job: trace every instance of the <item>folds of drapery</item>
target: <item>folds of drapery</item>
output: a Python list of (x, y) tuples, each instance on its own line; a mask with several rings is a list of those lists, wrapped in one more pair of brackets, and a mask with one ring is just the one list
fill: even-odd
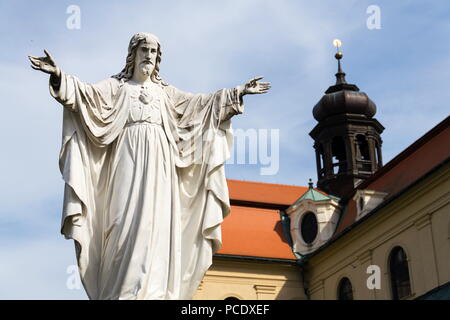
[[(212, 262), (212, 255), (221, 247), (221, 236), (220, 225), (224, 218), (230, 211), (228, 191), (224, 169), (224, 164), (230, 154), (233, 139), (230, 117), (243, 112), (243, 107), (235, 89), (224, 89), (212, 94), (191, 94), (183, 92), (171, 86), (161, 86), (165, 97), (161, 112), (165, 132), (176, 161), (178, 177), (178, 186), (174, 186), (174, 190), (179, 190), (178, 198), (181, 217), (181, 261), (171, 261), (181, 274), (180, 293), (179, 299), (190, 299)], [(62, 73), (60, 87), (56, 91), (50, 84), (50, 92), (58, 101), (64, 105), (62, 145), (60, 155), (60, 168), (65, 184), (64, 200), (61, 231), (66, 238), (75, 240), (76, 250), (81, 279), (89, 297), (94, 300), (98, 295), (97, 276), (102, 254), (103, 228), (103, 211), (105, 191), (108, 186), (108, 176), (110, 153), (114, 151), (114, 141), (122, 131), (128, 117), (129, 99), (126, 82), (111, 78), (94, 85), (83, 83), (76, 78)]]
[(167, 87), (169, 109), (168, 116), (174, 118), (179, 117), (178, 121), (169, 121), (169, 123), (177, 123), (178, 127), (174, 132), (179, 154), (177, 166), (179, 175), (180, 195), (182, 207), (182, 273), (181, 298), (191, 298), (207, 270), (212, 262), (212, 255), (221, 247), (221, 234), (220, 225), (224, 217), (230, 212), (228, 189), (225, 177), (224, 164), (230, 154), (233, 139), (230, 120), (232, 115), (242, 113), (244, 107), (239, 102), (236, 90), (220, 90), (214, 94), (206, 95), (199, 94), (195, 95), (185, 94), (172, 87)]

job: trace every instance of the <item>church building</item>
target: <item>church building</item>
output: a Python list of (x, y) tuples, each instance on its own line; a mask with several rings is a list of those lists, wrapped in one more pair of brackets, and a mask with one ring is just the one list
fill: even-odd
[(335, 55), (338, 62), (335, 85), (330, 86), (313, 109), (313, 115), (318, 123), (309, 134), (314, 142), (311, 156), (315, 156), (317, 167), (317, 188), (311, 180), (308, 187), (228, 180), (232, 210), (223, 223), (222, 232), (223, 247), (214, 257), (212, 266), (205, 276), (194, 299), (237, 299), (270, 300), (274, 299), (331, 300), (450, 299), (450, 116), (445, 119), (383, 166), (382, 153), (382, 141), (383, 125), (374, 118), (377, 108), (374, 102), (354, 84), (348, 84), (341, 66), (342, 52)]

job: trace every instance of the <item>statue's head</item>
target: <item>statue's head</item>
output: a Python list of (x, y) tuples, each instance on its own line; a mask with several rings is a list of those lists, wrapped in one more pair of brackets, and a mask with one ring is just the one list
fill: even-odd
[(152, 82), (165, 84), (159, 76), (159, 67), (161, 59), (161, 49), (159, 39), (154, 35), (150, 33), (137, 33), (131, 38), (128, 49), (128, 54), (126, 60), (126, 64), (123, 70), (118, 74), (113, 76), (114, 78), (128, 80), (132, 78), (134, 72), (137, 68), (142, 72), (150, 74)]

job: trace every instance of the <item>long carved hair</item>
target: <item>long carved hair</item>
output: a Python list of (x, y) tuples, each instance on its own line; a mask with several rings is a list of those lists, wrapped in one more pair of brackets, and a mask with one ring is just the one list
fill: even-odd
[(128, 49), (128, 54), (126, 60), (126, 64), (124, 68), (121, 72), (111, 77), (121, 80), (123, 79), (126, 81), (130, 79), (133, 75), (135, 63), (136, 53), (138, 47), (141, 42), (156, 42), (158, 46), (157, 47), (157, 54), (155, 67), (153, 72), (151, 76), (151, 80), (156, 83), (167, 86), (168, 84), (163, 81), (159, 75), (159, 68), (161, 60), (161, 55), (162, 55), (160, 43), (158, 38), (154, 35), (150, 33), (137, 33), (131, 38)]

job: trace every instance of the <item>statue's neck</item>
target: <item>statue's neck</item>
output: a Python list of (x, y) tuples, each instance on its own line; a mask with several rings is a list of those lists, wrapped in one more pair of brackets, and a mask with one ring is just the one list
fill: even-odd
[(147, 83), (152, 82), (151, 76), (148, 75), (142, 72), (136, 72), (136, 70), (133, 74), (133, 75), (130, 80), (131, 80), (136, 83), (143, 84)]

